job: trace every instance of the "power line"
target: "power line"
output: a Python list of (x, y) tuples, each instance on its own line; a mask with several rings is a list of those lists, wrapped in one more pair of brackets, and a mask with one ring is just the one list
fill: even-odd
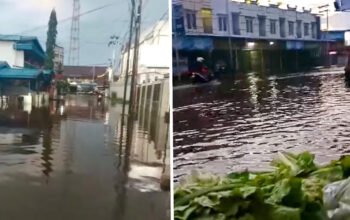
[[(113, 5), (118, 4), (116, 3), (111, 3), (104, 5), (87, 11), (77, 15), (80, 17), (87, 15), (100, 10), (104, 9)], [(32, 32), (45, 28), (47, 28), (47, 27), (46, 23), (45, 25), (41, 25), (24, 31), (16, 34), (17, 35), (19, 35)], [(58, 21), (59, 24), (69, 21), (71, 21), (74, 17), (72, 16)]]

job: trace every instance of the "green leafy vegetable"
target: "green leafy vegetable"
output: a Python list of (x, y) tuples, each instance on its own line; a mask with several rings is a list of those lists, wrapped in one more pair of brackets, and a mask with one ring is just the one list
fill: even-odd
[(310, 219), (317, 220), (327, 220), (327, 216), (323, 203), (323, 189), (327, 184), (344, 179), (350, 176), (350, 156), (345, 156), (325, 166), (319, 167), (314, 162), (314, 156), (308, 152), (297, 154), (283, 152), (278, 154), (278, 157), (272, 161), (272, 165), (275, 169), (271, 172), (257, 173), (246, 172), (238, 173), (232, 173), (224, 177), (212, 175), (196, 173), (176, 187), (174, 194), (174, 215), (176, 220), (207, 220), (306, 220)]

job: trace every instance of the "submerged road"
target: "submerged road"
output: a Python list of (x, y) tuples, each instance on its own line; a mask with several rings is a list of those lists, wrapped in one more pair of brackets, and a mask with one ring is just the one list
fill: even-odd
[(153, 134), (141, 127), (136, 119), (132, 146), (126, 145), (125, 138), (120, 139), (120, 134), (122, 130), (126, 133), (127, 128), (120, 125), (121, 105), (98, 104), (94, 96), (68, 96), (65, 105), (56, 105), (33, 109), (30, 113), (14, 108), (8, 108), (0, 110), (0, 138), (0, 219), (13, 220), (108, 220), (123, 219), (144, 220), (167, 219), (169, 214), (170, 194), (160, 189), (160, 179), (165, 165), (168, 164), (165, 146), (158, 146)]
[(265, 170), (269, 168), (269, 163), (277, 152), (283, 150), (295, 152), (310, 151), (316, 154), (316, 159), (322, 163), (337, 158), (341, 155), (350, 153), (350, 88), (344, 80), (343, 71), (330, 69), (326, 71), (273, 76), (264, 74), (254, 73), (237, 76), (235, 81), (231, 80), (224, 81), (222, 85), (194, 89), (192, 88), (174, 91), (174, 170), (175, 179), (178, 179), (194, 170), (223, 174), (233, 171), (249, 169), (255, 171)]

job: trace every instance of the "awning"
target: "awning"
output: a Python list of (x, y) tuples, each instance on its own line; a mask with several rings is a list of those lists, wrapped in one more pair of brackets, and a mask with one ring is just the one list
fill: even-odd
[(51, 70), (44, 70), (43, 73), (45, 75), (52, 75), (54, 72)]
[(214, 49), (214, 47), (213, 38), (207, 37), (176, 37), (178, 38), (173, 38), (173, 48), (179, 50), (185, 50), (189, 51), (198, 50), (203, 50), (210, 51)]
[(0, 69), (5, 68), (9, 68), (10, 67), (7, 63), (7, 62), (0, 61)]
[(43, 50), (40, 45), (37, 41), (36, 38), (35, 40), (29, 41), (20, 41), (15, 43), (14, 45), (14, 49), (17, 50), (28, 51), (33, 53), (37, 55), (42, 58), (45, 58), (46, 56), (45, 52)]
[(38, 69), (29, 69), (25, 68), (21, 69), (9, 68), (3, 68), (1, 69), (0, 70), (0, 79), (35, 79), (39, 76), (38, 75), (42, 73), (42, 71)]
[(305, 45), (303, 41), (286, 41), (286, 49), (289, 50), (300, 50), (304, 49)]

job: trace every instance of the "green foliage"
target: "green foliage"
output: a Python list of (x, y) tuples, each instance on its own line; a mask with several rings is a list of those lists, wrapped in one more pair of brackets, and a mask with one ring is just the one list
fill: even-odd
[(46, 53), (45, 68), (51, 70), (53, 70), (54, 66), (54, 55), (55, 57), (54, 50), (56, 45), (57, 29), (57, 24), (58, 24), (56, 15), (56, 11), (53, 9), (51, 13), (48, 25), (47, 37), (46, 46)]
[(63, 64), (61, 63), (59, 63), (57, 67), (57, 70), (56, 70), (58, 74), (63, 74), (64, 70), (63, 69)]
[(331, 162), (328, 166), (318, 167), (314, 162), (314, 155), (307, 152), (296, 155), (284, 152), (278, 154), (278, 158), (271, 163), (275, 167), (274, 171), (262, 173), (252, 173), (248, 172), (238, 173), (232, 173), (224, 177), (219, 177), (214, 175), (197, 173), (189, 177), (175, 188), (174, 195), (174, 215), (176, 220), (202, 219), (245, 220), (306, 220), (310, 219), (317, 220), (327, 220), (326, 210), (323, 205), (323, 189), (327, 184), (347, 178), (350, 173), (350, 156), (344, 156), (339, 160)]
[(62, 95), (67, 93), (69, 90), (69, 83), (67, 81), (63, 80), (58, 80), (56, 83), (56, 87), (58, 95)]

